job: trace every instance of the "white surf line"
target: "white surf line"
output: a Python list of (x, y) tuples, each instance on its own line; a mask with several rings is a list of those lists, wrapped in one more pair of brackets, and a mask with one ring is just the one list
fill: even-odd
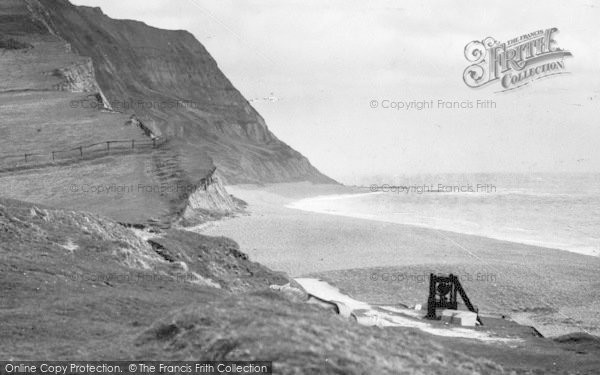
[(382, 194), (382, 192), (368, 192), (366, 193), (338, 194), (320, 195), (301, 199), (284, 205), (285, 208), (309, 212), (326, 214), (340, 216), (352, 217), (366, 219), (376, 220), (375, 216), (371, 217), (361, 217), (369, 215), (359, 215), (355, 216), (323, 209), (317, 208), (312, 205), (313, 202), (330, 201), (358, 198), (366, 196)]
[(486, 233), (479, 233), (471, 231), (461, 231), (458, 229), (448, 228), (438, 225), (434, 225), (412, 222), (402, 222), (387, 218), (383, 218), (374, 214), (364, 214), (348, 212), (341, 212), (328, 210), (327, 208), (315, 207), (313, 203), (328, 201), (334, 201), (376, 194), (383, 194), (383, 191), (374, 192), (350, 194), (321, 195), (298, 200), (286, 205), (283, 207), (309, 212), (361, 219), (410, 226), (427, 229), (481, 237), (487, 238), (500, 241), (516, 243), (524, 245), (547, 248), (555, 250), (564, 251), (581, 255), (589, 256), (600, 259), (600, 252), (596, 249), (584, 248), (580, 246), (576, 248), (569, 245), (563, 246), (564, 243), (550, 243), (535, 239), (509, 238), (494, 234)]
[(471, 329), (450, 327), (448, 328), (438, 328), (429, 323), (417, 320), (395, 313), (399, 309), (384, 307), (378, 309), (364, 302), (356, 300), (351, 297), (340, 292), (339, 289), (321, 280), (312, 278), (296, 278), (295, 280), (305, 289), (307, 293), (323, 300), (332, 302), (339, 306), (340, 304), (347, 309), (351, 310), (356, 318), (358, 323), (367, 326), (390, 327), (405, 327), (416, 328), (427, 333), (439, 336), (473, 339), (489, 342), (517, 342), (523, 340), (510, 338), (494, 337), (488, 332), (479, 331)]
[(344, 199), (351, 198), (361, 197), (369, 195), (376, 195), (383, 194), (383, 192), (367, 192), (363, 193), (339, 194), (332, 194), (320, 195), (312, 197), (304, 198), (300, 200), (290, 203), (284, 207), (306, 210), (302, 208), (305, 203), (313, 201), (321, 201), (325, 200), (329, 201), (334, 200), (340, 200)]

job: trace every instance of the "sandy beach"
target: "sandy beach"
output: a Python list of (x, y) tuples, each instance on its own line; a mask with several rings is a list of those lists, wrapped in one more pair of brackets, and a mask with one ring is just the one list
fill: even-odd
[(533, 325), (546, 336), (585, 331), (596, 335), (600, 334), (600, 280), (597, 275), (600, 268), (600, 258), (564, 251), (532, 246), (475, 236), (383, 222), (303, 211), (284, 207), (304, 198), (325, 195), (358, 193), (353, 189), (341, 186), (296, 183), (264, 186), (241, 185), (228, 187), (229, 193), (248, 202), (248, 213), (221, 221), (199, 229), (203, 234), (227, 236), (237, 241), (253, 260), (294, 277), (305, 276), (318, 277), (329, 282), (354, 298), (374, 304), (398, 304), (412, 305), (426, 302), (429, 272), (458, 274), (470, 298), (483, 314), (509, 315), (520, 322)]

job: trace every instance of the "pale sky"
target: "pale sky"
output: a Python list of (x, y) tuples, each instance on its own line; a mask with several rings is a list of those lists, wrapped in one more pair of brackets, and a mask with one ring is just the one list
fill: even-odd
[[(137, 19), (155, 27), (188, 30), (207, 48), (224, 72), (247, 99), (259, 99), (252, 103), (278, 137), (307, 156), (317, 168), (341, 182), (354, 183), (372, 175), (396, 175), (417, 173), (474, 172), (600, 172), (600, 22), (600, 4), (592, 0), (528, 2), (503, 0), (482, 2), (464, 1), (248, 0), (154, 0), (134, 1), (112, 0), (73, 0), (78, 5), (100, 6), (106, 14), (114, 18)], [(567, 74), (536, 81), (521, 89), (502, 93), (498, 84), (478, 89), (467, 88), (462, 79), (463, 71), (469, 64), (464, 55), (464, 47), (469, 42), (491, 36), (502, 42), (537, 30), (557, 27), (560, 31), (555, 38), (559, 47), (571, 51), (574, 56), (565, 60)], [(406, 111), (380, 108), (382, 101), (442, 100), (447, 101), (473, 101), (494, 100), (497, 108), (485, 110), (470, 109)], [(370, 105), (372, 99), (381, 104), (375, 110)], [(278, 100), (261, 100), (270, 96)]]

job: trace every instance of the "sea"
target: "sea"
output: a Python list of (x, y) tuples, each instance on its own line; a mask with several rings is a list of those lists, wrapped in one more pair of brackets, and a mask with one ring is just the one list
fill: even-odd
[(583, 173), (573, 174), (558, 173), (522, 174), (500, 173), (496, 174), (455, 174), (396, 176), (387, 179), (377, 178), (375, 182), (358, 187), (356, 194), (332, 195), (309, 198), (293, 203), (289, 207), (316, 212), (403, 224), (487, 237), (495, 239), (564, 250), (592, 256), (600, 256), (600, 174)]

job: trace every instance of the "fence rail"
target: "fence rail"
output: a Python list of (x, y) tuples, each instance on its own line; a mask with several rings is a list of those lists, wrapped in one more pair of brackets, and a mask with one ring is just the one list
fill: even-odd
[(111, 151), (132, 151), (153, 148), (158, 148), (166, 143), (167, 139), (163, 137), (157, 137), (149, 141), (137, 139), (123, 140), (109, 140), (91, 144), (79, 146), (67, 149), (50, 151), (45, 153), (39, 152), (25, 152), (20, 154), (4, 155), (0, 154), (0, 166), (5, 166), (8, 164), (13, 164), (10, 166), (17, 166), (26, 165), (44, 160), (48, 162), (62, 161), (70, 159), (82, 159), (87, 156), (96, 155), (100, 153), (110, 154)]

